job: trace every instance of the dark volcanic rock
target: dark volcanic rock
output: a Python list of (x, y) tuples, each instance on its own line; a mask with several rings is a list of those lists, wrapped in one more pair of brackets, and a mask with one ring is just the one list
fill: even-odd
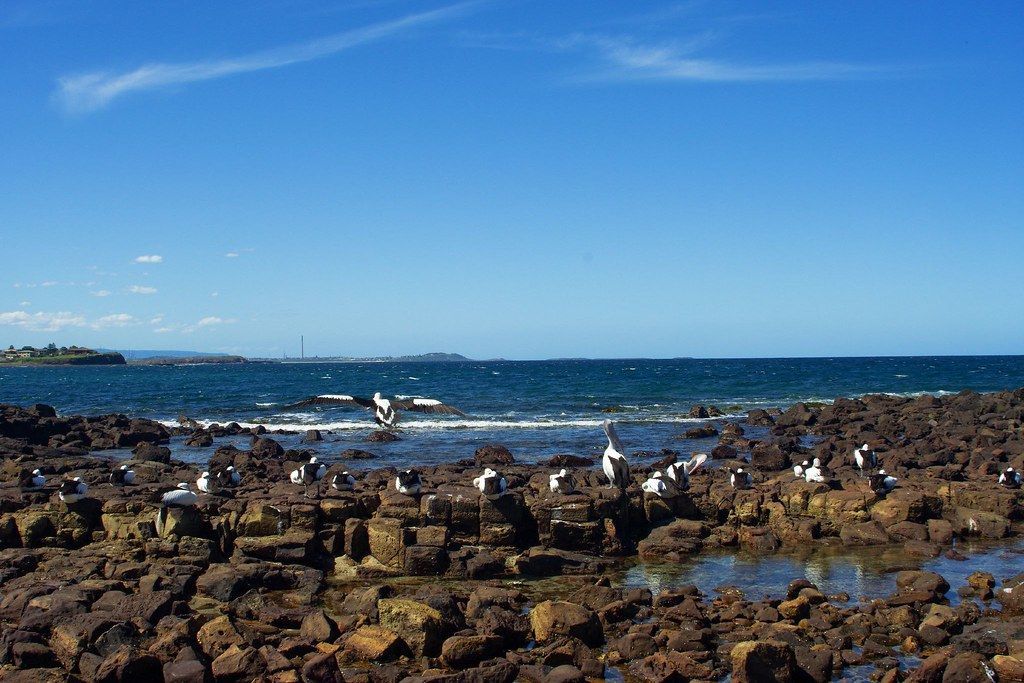
[(490, 465), (507, 465), (515, 462), (513, 455), (506, 447), (498, 444), (487, 444), (477, 449), (474, 455), (474, 461), (477, 466)]

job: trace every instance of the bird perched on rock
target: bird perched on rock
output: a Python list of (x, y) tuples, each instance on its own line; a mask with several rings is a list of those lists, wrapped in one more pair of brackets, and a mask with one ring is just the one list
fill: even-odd
[(211, 494), (216, 493), (219, 489), (218, 481), (212, 477), (208, 471), (203, 471), (200, 476), (196, 481), (197, 487), (200, 492)]
[(182, 508), (194, 506), (198, 499), (198, 495), (191, 490), (189, 484), (185, 482), (181, 482), (173, 489), (162, 494), (160, 498), (160, 505), (165, 508)]
[(395, 481), (395, 487), (398, 492), (403, 494), (412, 496), (420, 493), (422, 484), (420, 476), (417, 470), (413, 469), (410, 469), (398, 472)]
[(575, 490), (575, 483), (573, 478), (563, 467), (560, 472), (549, 476), (549, 486), (551, 493), (572, 494)]
[(694, 473), (708, 458), (707, 454), (700, 453), (694, 455), (690, 460), (671, 464), (666, 468), (665, 473), (668, 479), (673, 482), (679, 491), (685, 491), (689, 489), (690, 483), (690, 475)]
[(1007, 488), (1016, 489), (1020, 488), (1022, 484), (1022, 476), (1020, 472), (1011, 467), (1007, 467), (1004, 471), (1001, 472), (998, 481), (999, 484)]
[(317, 485), (317, 495), (319, 495), (319, 482), (323, 479), (326, 474), (327, 469), (325, 465), (318, 462), (317, 457), (313, 456), (308, 463), (305, 463), (295, 470), (290, 475), (290, 479), (292, 483), (304, 486), (305, 490), (304, 495), (308, 497), (310, 485)]
[(654, 472), (648, 479), (641, 484), (641, 488), (644, 492), (653, 494), (661, 498), (673, 498), (679, 495), (680, 491), (676, 481), (661, 472)]
[(799, 479), (804, 478), (805, 471), (810, 465), (809, 461), (805, 460), (800, 464), (794, 466), (793, 469), (794, 476)]
[(897, 478), (887, 474), (883, 468), (869, 477), (869, 487), (877, 494), (884, 495), (891, 491), (895, 488), (897, 482)]
[(603, 428), (608, 439), (608, 445), (604, 452), (602, 462), (602, 469), (609, 481), (609, 488), (616, 487), (623, 490), (628, 486), (630, 479), (630, 470), (625, 453), (614, 426), (611, 420), (606, 419), (603, 423)]
[(868, 447), (870, 446), (866, 443), (854, 451), (854, 460), (857, 467), (863, 473), (865, 469), (874, 469), (877, 465), (877, 456), (875, 452)]
[(339, 491), (352, 491), (356, 483), (355, 479), (347, 470), (334, 475), (331, 482), (332, 488)]
[(128, 464), (123, 464), (111, 472), (109, 479), (110, 485), (124, 487), (135, 483), (135, 472), (129, 469)]
[(473, 484), (481, 493), (485, 497), (489, 499), (494, 499), (499, 498), (508, 488), (507, 480), (496, 471), (486, 467), (482, 475), (473, 479)]
[(229, 465), (229, 466), (215, 473), (215, 477), (218, 484), (222, 487), (233, 487), (238, 486), (241, 482), (241, 475), (233, 465)]
[(40, 488), (44, 486), (46, 482), (46, 478), (43, 474), (41, 470), (37, 468), (27, 475), (23, 476), (19, 481), (19, 485), (24, 488)]
[(374, 420), (381, 428), (392, 429), (399, 420), (399, 411), (404, 410), (425, 413), (468, 417), (461, 410), (447, 405), (436, 399), (417, 397), (402, 399), (386, 399), (378, 392), (370, 398), (336, 394), (326, 394), (311, 397), (285, 407), (289, 409), (320, 405), (357, 406), (374, 410)]
[(58, 496), (61, 501), (67, 503), (75, 503), (82, 499), (86, 494), (88, 490), (88, 485), (79, 477), (75, 477), (71, 479), (66, 479), (62, 481), (58, 489)]
[(825, 468), (821, 465), (820, 459), (816, 458), (813, 461), (812, 465), (804, 470), (804, 475), (805, 481), (815, 483), (826, 483), (828, 480), (828, 473)]
[(741, 490), (750, 489), (753, 485), (753, 476), (741, 467), (734, 470), (730, 468), (730, 483), (733, 488)]

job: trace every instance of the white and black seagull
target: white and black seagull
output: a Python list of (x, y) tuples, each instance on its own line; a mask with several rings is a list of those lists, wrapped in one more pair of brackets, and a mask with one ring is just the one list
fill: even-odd
[(877, 494), (882, 495), (886, 494), (894, 489), (898, 480), (896, 477), (887, 474), (884, 469), (880, 469), (877, 473), (869, 476), (869, 487)]
[(317, 458), (313, 455), (308, 463), (305, 463), (295, 470), (290, 475), (290, 481), (295, 484), (302, 485), (306, 488), (304, 495), (308, 497), (310, 485), (317, 484), (317, 493), (319, 496), (319, 482), (325, 477), (327, 470), (326, 465), (319, 463)]
[(863, 473), (865, 469), (874, 469), (877, 465), (877, 456), (875, 452), (870, 449), (869, 445), (866, 443), (854, 451), (854, 460), (859, 470)]
[(22, 478), (19, 483), (23, 488), (40, 488), (44, 486), (46, 482), (46, 477), (39, 468), (33, 470), (30, 474)]
[(233, 465), (229, 465), (228, 467), (215, 473), (215, 477), (218, 483), (222, 487), (237, 487), (241, 482), (241, 475)]
[(753, 476), (741, 467), (734, 470), (730, 468), (730, 483), (733, 488), (743, 490), (750, 489), (753, 484)]
[(339, 473), (336, 473), (331, 482), (332, 488), (339, 491), (352, 491), (356, 484), (355, 478), (347, 471), (343, 471)]
[(285, 407), (289, 409), (321, 405), (332, 405), (361, 407), (373, 410), (376, 423), (387, 430), (393, 428), (399, 420), (399, 411), (409, 411), (432, 414), (451, 415), (467, 417), (465, 413), (455, 407), (449, 406), (436, 399), (417, 397), (401, 399), (386, 399), (378, 392), (371, 398), (334, 394), (327, 394), (314, 396)]
[(420, 476), (417, 470), (413, 469), (410, 469), (398, 472), (395, 481), (395, 488), (399, 493), (407, 495), (414, 496), (419, 494), (422, 486)]
[(58, 489), (58, 496), (61, 501), (65, 503), (75, 503), (82, 499), (86, 494), (88, 490), (88, 486), (79, 476), (72, 479), (66, 479), (62, 481)]
[(630, 481), (630, 468), (625, 456), (625, 452), (611, 420), (606, 419), (603, 423), (603, 428), (609, 442), (604, 452), (602, 462), (602, 469), (609, 481), (609, 488), (614, 487), (625, 489)]
[(124, 464), (113, 470), (110, 475), (109, 481), (112, 486), (118, 486), (123, 487), (134, 484), (135, 480), (135, 472), (129, 469), (128, 465)]
[(1007, 488), (1016, 489), (1021, 488), (1022, 484), (1022, 477), (1021, 472), (1016, 470), (1012, 467), (1007, 467), (1000, 475), (997, 482), (1002, 486)]
[(504, 494), (508, 487), (507, 480), (496, 471), (486, 467), (482, 475), (473, 479), (473, 484), (480, 492), (485, 497), (492, 500), (500, 497)]
[(160, 505), (164, 508), (184, 508), (194, 506), (198, 500), (197, 494), (191, 490), (189, 484), (185, 482), (181, 482), (173, 489), (162, 494), (160, 501)]
[(690, 475), (694, 473), (708, 458), (707, 454), (701, 453), (694, 455), (690, 460), (671, 464), (666, 468), (665, 473), (669, 479), (673, 481), (676, 487), (681, 491), (685, 491), (689, 489), (690, 483)]
[(570, 494), (575, 491), (575, 483), (573, 478), (563, 467), (560, 472), (549, 476), (549, 488), (552, 493)]
[(676, 481), (661, 472), (654, 472), (646, 481), (641, 484), (641, 489), (645, 492), (653, 494), (661, 498), (674, 498), (679, 495), (680, 491)]

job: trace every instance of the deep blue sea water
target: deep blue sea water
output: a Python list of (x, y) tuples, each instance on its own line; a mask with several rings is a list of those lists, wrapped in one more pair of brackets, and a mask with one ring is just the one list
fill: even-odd
[[(440, 462), (469, 457), (480, 444), (496, 442), (506, 444), (520, 459), (530, 461), (558, 453), (599, 454), (605, 445), (599, 426), (603, 408), (617, 406), (621, 435), (629, 450), (672, 448), (686, 452), (710, 447), (713, 443), (679, 441), (678, 436), (693, 423), (686, 416), (692, 404), (713, 404), (734, 414), (754, 407), (785, 406), (797, 401), (822, 401), (877, 392), (905, 394), (956, 392), (965, 389), (986, 391), (1024, 387), (1024, 356), (980, 357), (896, 357), (892, 358), (601, 360), (519, 361), (448, 363), (284, 363), (235, 365), (0, 368), (0, 403), (49, 403), (65, 414), (99, 414), (113, 412), (170, 421), (183, 414), (201, 421), (261, 423), (268, 427), (301, 430), (314, 426), (331, 432), (318, 450), (327, 457), (346, 448), (362, 447), (381, 456), (380, 465), (407, 461)], [(390, 444), (364, 444), (373, 427), (370, 412), (335, 407), (283, 412), (282, 405), (319, 393), (370, 395), (377, 390), (386, 395), (433, 397), (463, 409), (470, 419), (404, 414), (401, 441)], [(208, 451), (192, 453), (175, 443), (175, 450), (188, 460), (201, 460)]]

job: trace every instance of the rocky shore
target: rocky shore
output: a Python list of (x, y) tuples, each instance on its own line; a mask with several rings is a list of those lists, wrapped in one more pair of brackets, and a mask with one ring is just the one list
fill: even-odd
[[(895, 573), (895, 592), (870, 598), (827, 593), (800, 575), (773, 599), (753, 599), (729, 587), (710, 595), (688, 585), (661, 591), (613, 586), (611, 573), (627, 561), (676, 562), (714, 548), (764, 554), (791, 547), (901, 545), (908, 560), (958, 554), (955, 542), (965, 538), (1003, 539), (1019, 534), (1024, 494), (995, 484), (1001, 468), (1024, 467), (1024, 395), (1021, 391), (911, 398), (877, 395), (779, 411), (754, 410), (743, 420), (712, 419), (713, 412), (696, 406), (694, 416), (709, 418), (703, 433), (719, 435), (709, 466), (694, 474), (689, 491), (670, 501), (643, 493), (638, 486), (652, 469), (676, 458), (673, 452), (631, 457), (634, 482), (624, 493), (607, 487), (605, 477), (584, 458), (561, 456), (546, 466), (520, 465), (503, 446), (483, 447), (469, 460), (422, 470), (423, 492), (413, 498), (393, 490), (394, 469), (357, 470), (351, 451), (329, 469), (356, 474), (355, 490), (341, 493), (326, 486), (311, 500), (287, 477), (309, 454), (285, 448), (257, 428), (246, 451), (215, 443), (220, 435), (246, 432), (237, 426), (170, 429), (159, 423), (120, 416), (60, 417), (49, 406), (0, 406), (0, 679), (15, 681), (348, 681), (392, 683), (403, 680), (570, 682), (616, 673), (635, 680), (829, 681), (856, 667), (883, 681), (1024, 681), (1024, 577), (971, 573), (960, 604), (950, 605), (948, 577), (910, 568)], [(199, 471), (173, 459), (165, 444), (175, 434), (211, 451), (210, 468), (234, 465), (243, 475), (240, 487), (200, 498), (197, 507), (160, 513), (148, 500), (181, 481), (194, 482)], [(899, 485), (887, 495), (876, 493), (852, 463), (851, 452), (866, 441)], [(136, 484), (122, 488), (105, 483), (116, 462), (92, 451), (131, 447)], [(510, 489), (497, 500), (483, 499), (470, 483), (485, 465), (499, 469)], [(79, 476), (91, 485), (87, 499), (68, 505), (57, 500), (55, 487), (64, 476)], [(792, 476), (791, 464), (818, 457), (831, 473), (828, 483), (808, 483)], [(579, 489), (568, 496), (548, 491), (548, 475), (561, 466), (571, 469)], [(752, 490), (732, 490), (727, 468), (741, 466), (755, 473)], [(37, 467), (50, 479), (42, 490), (19, 485)], [(556, 576), (543, 593), (533, 589), (533, 579)], [(753, 425), (769, 435), (752, 441), (746, 434)]]

